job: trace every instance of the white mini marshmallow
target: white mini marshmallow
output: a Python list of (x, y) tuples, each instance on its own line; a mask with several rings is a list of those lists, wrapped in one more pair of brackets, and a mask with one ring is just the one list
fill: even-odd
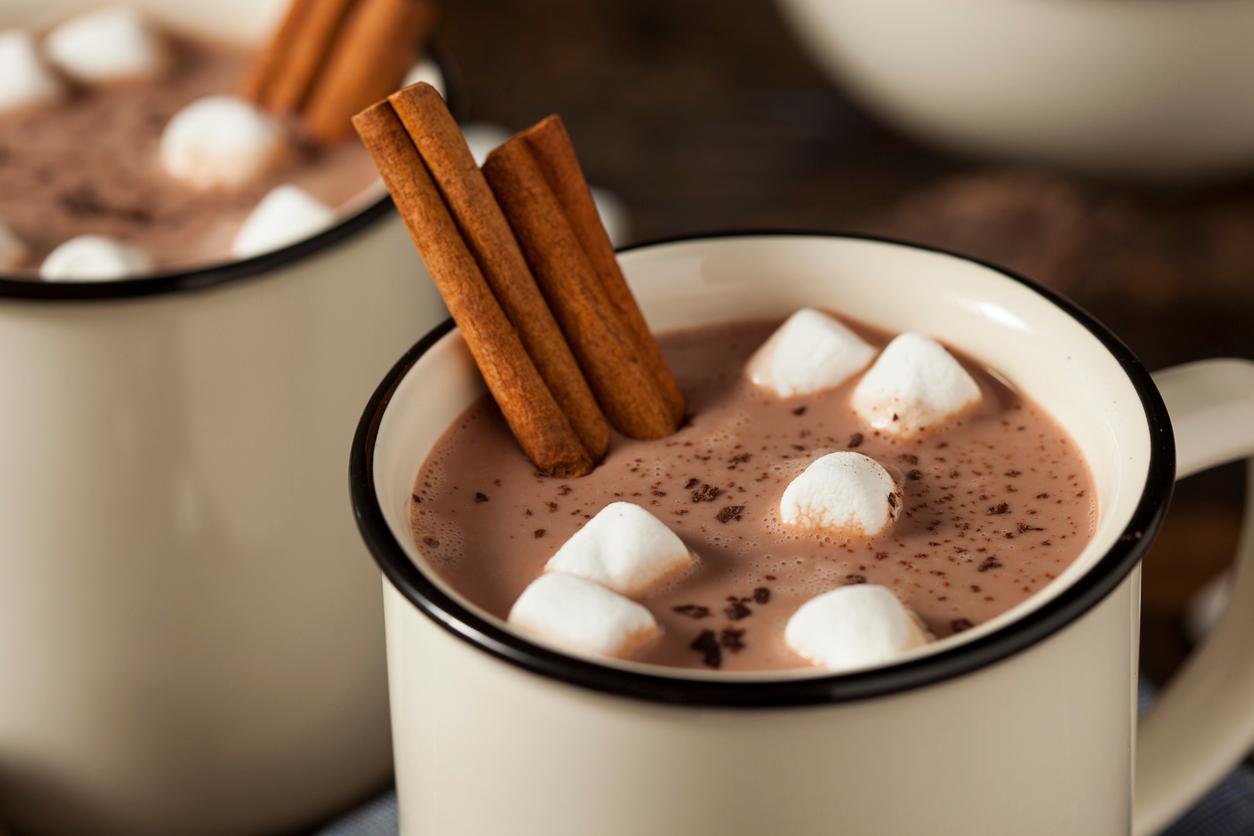
[(446, 95), (444, 77), (439, 67), (435, 62), (428, 59), (424, 59), (412, 67), (405, 76), (401, 86), (405, 87), (422, 82), (430, 84), (442, 97)]
[(127, 7), (114, 7), (92, 11), (70, 19), (52, 29), (44, 38), (44, 50), (50, 61), (72, 78), (85, 83), (105, 83), (118, 80), (151, 76), (161, 71), (167, 60), (167, 52), (160, 37), (137, 10)]
[(806, 529), (820, 529), (851, 536), (876, 536), (894, 521), (902, 505), (902, 490), (886, 469), (872, 458), (851, 451), (829, 453), (815, 460), (786, 487), (779, 504), (780, 519), (784, 524)]
[(470, 123), (462, 126), (462, 132), (465, 139), (477, 164), (481, 166), (491, 151), (511, 138), (511, 133), (503, 127), (489, 123)]
[(42, 62), (34, 39), (30, 33), (20, 30), (0, 31), (0, 112), (19, 109), (48, 103), (58, 100), (64, 93), (63, 86), (52, 72)]
[(782, 397), (801, 395), (836, 387), (867, 366), (875, 356), (875, 349), (838, 321), (814, 309), (804, 308), (792, 314), (751, 357), (745, 369), (750, 379), (756, 385), (770, 390)]
[(681, 539), (663, 523), (642, 507), (628, 502), (614, 502), (606, 506), (559, 548), (546, 564), (545, 571), (567, 573), (585, 578), (631, 598), (639, 598), (689, 569), (696, 560)]
[(103, 235), (84, 235), (67, 240), (54, 249), (45, 259), (40, 268), (40, 277), (49, 281), (97, 281), (130, 278), (152, 271), (152, 262), (143, 251), (131, 244)]
[(909, 436), (941, 423), (980, 401), (981, 393), (977, 384), (957, 360), (935, 340), (920, 334), (907, 332), (898, 336), (888, 345), (855, 387), (852, 398), (853, 410), (873, 427), (892, 434)]
[(199, 188), (235, 188), (253, 181), (274, 165), (284, 150), (285, 136), (279, 122), (242, 99), (227, 95), (213, 95), (196, 100), (174, 115), (166, 127), (161, 140), (160, 155), (163, 166), (173, 176)]
[(270, 191), (257, 205), (241, 227), (233, 243), (232, 252), (238, 258), (246, 258), (278, 249), (311, 236), (331, 225), (336, 217), (333, 210), (298, 187), (290, 184), (283, 184)]
[(792, 650), (812, 663), (833, 670), (846, 670), (888, 663), (901, 654), (928, 643), (931, 638), (916, 616), (885, 586), (857, 584), (838, 588), (817, 596), (804, 603), (790, 618), (785, 629), (785, 640)]
[(529, 637), (550, 642), (575, 652), (598, 654), (622, 658), (627, 657), (659, 636), (662, 631), (648, 608), (588, 580), (564, 573), (550, 573), (541, 576), (526, 588), (513, 605), (507, 619), (511, 626)]
[(13, 270), (21, 266), (30, 254), (26, 245), (7, 225), (0, 223), (0, 270)]

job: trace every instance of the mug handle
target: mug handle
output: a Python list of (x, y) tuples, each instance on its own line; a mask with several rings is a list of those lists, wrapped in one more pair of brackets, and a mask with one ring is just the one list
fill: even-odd
[[(1132, 829), (1136, 836), (1148, 836), (1168, 826), (1244, 757), (1254, 742), (1254, 458), (1250, 459), (1247, 479), (1245, 516), (1237, 554), (1237, 570), (1229, 607), (1200, 648), (1187, 661), (1140, 723), (1138, 731)], [(1254, 456), (1254, 362), (1226, 359), (1189, 363), (1153, 375), (1167, 407), (1176, 441), (1177, 479), (1236, 459)]]

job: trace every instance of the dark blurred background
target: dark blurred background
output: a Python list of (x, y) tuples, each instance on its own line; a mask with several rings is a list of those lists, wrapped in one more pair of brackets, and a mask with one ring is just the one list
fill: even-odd
[[(1120, 334), (1151, 369), (1220, 354), (1254, 358), (1254, 182), (1236, 181), (1172, 187), (1119, 184), (1037, 167), (989, 162), (937, 152), (881, 123), (828, 80), (803, 52), (773, 2), (702, 0), (468, 0), (447, 4), (437, 38), (460, 68), (468, 119), (522, 128), (549, 112), (561, 112), (573, 136), (590, 181), (619, 193), (631, 212), (633, 241), (726, 229), (808, 229), (876, 232), (949, 248), (1001, 263), (1064, 292)], [(1160, 682), (1177, 666), (1189, 647), (1180, 620), (1190, 596), (1229, 564), (1237, 537), (1243, 476), (1240, 466), (1210, 472), (1180, 484), (1169, 520), (1145, 565), (1143, 669)]]

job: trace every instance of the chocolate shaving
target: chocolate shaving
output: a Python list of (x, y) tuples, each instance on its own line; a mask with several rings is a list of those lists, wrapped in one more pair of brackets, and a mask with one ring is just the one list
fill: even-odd
[(865, 575), (858, 574), (849, 574), (845, 576), (846, 584), (852, 585), (865, 584), (869, 582)]
[(534, 538), (538, 539), (543, 537), (547, 533), (546, 529), (540, 528), (534, 531), (533, 534)]
[(702, 631), (690, 645), (690, 648), (701, 653), (703, 664), (711, 668), (719, 668), (721, 664), (722, 652), (717, 638), (714, 631), (706, 629)]
[(990, 515), (1002, 515), (1008, 513), (1010, 510), (1010, 505), (1006, 502), (1002, 502), (989, 507), (987, 513)]
[(982, 573), (995, 569), (1002, 568), (1003, 564), (995, 557), (990, 556), (983, 561), (978, 567), (978, 571)]
[(709, 608), (703, 605), (691, 604), (682, 604), (672, 608), (674, 612), (695, 619), (701, 619), (709, 616), (710, 612)]
[(851, 449), (861, 446), (864, 440), (863, 434), (859, 432), (855, 432), (850, 437), (847, 446)]
[(752, 614), (752, 610), (739, 600), (738, 600), (731, 603), (723, 609), (724, 614), (732, 621), (736, 621), (744, 619)]
[(791, 413), (796, 416), (801, 416), (805, 414), (807, 410), (807, 406), (801, 406), (791, 410)]
[(766, 587), (756, 587), (753, 592), (753, 600), (759, 604), (765, 604), (769, 602), (771, 595), (770, 589)]
[(485, 503), (489, 501), (489, 497), (485, 494), (481, 492), (475, 492), (474, 499), (475, 503)]
[(908, 480), (915, 481), (922, 479), (923, 473), (918, 469), (912, 469), (906, 473), (906, 477)]
[(690, 490), (696, 487), (700, 484), (700, 480), (696, 478), (690, 478), (685, 482), (684, 487), (685, 489)]
[(725, 628), (720, 632), (719, 639), (720, 645), (732, 653), (737, 653), (745, 647), (744, 639), (745, 629)]
[(693, 503), (709, 502), (713, 502), (722, 492), (720, 488), (712, 486), (707, 483), (703, 483), (699, 488), (692, 490), (691, 499)]
[(898, 456), (899, 460), (912, 465), (917, 465), (919, 461), (918, 456), (913, 454), (903, 453)]
[(730, 505), (721, 509), (716, 516), (717, 521), (725, 524), (731, 521), (736, 521), (740, 520), (745, 506), (741, 505)]
[(950, 626), (953, 633), (957, 634), (973, 628), (974, 626), (973, 622), (966, 618), (958, 618), (951, 621)]

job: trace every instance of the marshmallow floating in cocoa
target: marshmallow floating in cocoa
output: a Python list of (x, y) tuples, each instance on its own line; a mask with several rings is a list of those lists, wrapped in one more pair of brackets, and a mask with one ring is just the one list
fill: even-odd
[(13, 270), (21, 266), (25, 261), (29, 254), (27, 246), (16, 233), (11, 230), (7, 225), (0, 223), (0, 270)]
[(962, 365), (938, 342), (921, 334), (908, 332), (897, 336), (882, 352), (854, 389), (852, 398), (853, 410), (873, 427), (883, 432), (900, 436), (911, 436), (937, 426), (978, 403), (982, 397), (979, 387)]
[(694, 565), (695, 559), (683, 541), (663, 523), (642, 507), (628, 502), (614, 502), (607, 505), (564, 543), (545, 565), (546, 572), (561, 572), (584, 578), (630, 598), (638, 598), (684, 573)]
[(160, 154), (162, 164), (172, 176), (199, 188), (235, 188), (253, 181), (275, 165), (285, 149), (285, 134), (277, 121), (242, 99), (227, 95), (212, 95), (192, 102), (177, 113), (167, 125), (161, 139)]
[(295, 185), (285, 184), (273, 189), (257, 204), (236, 235), (232, 249), (233, 254), (239, 258), (246, 258), (279, 249), (315, 234), (331, 225), (336, 217), (333, 210)]
[(785, 629), (785, 640), (792, 650), (812, 663), (834, 671), (841, 671), (888, 663), (910, 650), (927, 644), (931, 638), (916, 616), (886, 587), (868, 584), (857, 584), (837, 588), (808, 600), (790, 617)]
[(124, 7), (111, 7), (88, 12), (67, 20), (50, 30), (44, 40), (44, 51), (50, 61), (69, 77), (86, 84), (96, 84), (155, 75), (163, 69), (168, 59), (166, 48), (160, 36), (136, 9)]
[(853, 537), (874, 536), (889, 528), (902, 507), (902, 492), (895, 480), (884, 467), (870, 457), (851, 451), (829, 453), (815, 460), (787, 486), (780, 500), (779, 509), (780, 519), (784, 524), (805, 529), (818, 529)]
[(33, 36), (28, 32), (21, 30), (0, 31), (0, 112), (16, 110), (50, 103), (59, 99), (64, 93), (63, 85), (41, 59)]
[[(400, 86), (405, 87), (419, 83), (426, 83), (433, 87), (442, 97), (446, 96), (446, 89), (444, 76), (439, 66), (433, 61), (429, 59), (423, 59), (413, 66), (406, 74)], [(481, 164), (482, 160), (476, 159)]]
[(514, 628), (528, 637), (549, 642), (571, 651), (623, 658), (628, 657), (660, 635), (661, 630), (653, 616), (645, 607), (590, 580), (564, 573), (548, 573), (533, 581), (522, 593), (511, 608), (507, 621)]
[(752, 356), (746, 368), (750, 380), (756, 385), (767, 389), (782, 397), (797, 396), (836, 387), (867, 366), (877, 351), (840, 322), (814, 309), (804, 308), (792, 314)]
[(39, 270), (41, 278), (50, 281), (100, 281), (130, 278), (150, 272), (153, 266), (147, 254), (132, 244), (103, 235), (83, 235), (68, 240), (56, 247), (44, 260)]

